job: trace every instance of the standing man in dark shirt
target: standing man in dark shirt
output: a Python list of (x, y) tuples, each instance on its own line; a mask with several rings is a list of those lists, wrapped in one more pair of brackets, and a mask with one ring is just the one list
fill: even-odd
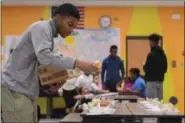
[[(123, 62), (119, 56), (117, 56), (118, 47), (116, 45), (112, 45), (110, 48), (110, 54), (107, 58), (103, 60), (102, 66), (102, 70), (101, 75), (102, 82), (104, 89), (107, 89), (112, 92), (116, 92), (117, 91), (116, 86), (124, 76), (125, 72), (124, 70), (124, 66)], [(122, 74), (120, 77), (120, 69)]]
[(164, 99), (163, 98), (163, 86), (164, 76), (167, 71), (167, 59), (163, 49), (159, 46), (158, 46), (160, 39), (161, 41), (161, 36), (160, 36), (157, 34), (153, 34), (149, 36), (149, 39), (151, 48), (151, 52), (148, 54), (146, 62), (144, 66), (145, 78), (145, 79), (147, 83), (147, 97), (150, 98), (158, 98), (160, 100)]

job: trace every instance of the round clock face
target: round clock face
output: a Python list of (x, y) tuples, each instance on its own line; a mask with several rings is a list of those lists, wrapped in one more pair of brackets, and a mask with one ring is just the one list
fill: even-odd
[(107, 16), (102, 16), (100, 19), (100, 26), (104, 28), (110, 27), (111, 23), (111, 18)]

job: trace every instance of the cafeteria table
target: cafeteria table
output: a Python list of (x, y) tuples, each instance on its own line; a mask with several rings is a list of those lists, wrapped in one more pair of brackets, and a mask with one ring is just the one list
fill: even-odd
[(138, 96), (134, 95), (120, 95), (117, 93), (109, 93), (107, 94), (103, 94), (95, 95), (92, 97), (91, 98), (91, 99), (96, 98), (101, 98), (112, 99), (120, 101), (120, 102), (123, 101), (138, 102), (136, 101), (140, 98)]
[(67, 116), (59, 123), (74, 123), (72, 122), (79, 123), (117, 123), (121, 123), (119, 122), (128, 123), (134, 123), (132, 122), (134, 121), (129, 119), (142, 118), (158, 118), (158, 122), (161, 123), (182, 123), (182, 118), (184, 118), (184, 115), (180, 114), (173, 115), (169, 114), (165, 114), (161, 113), (156, 114), (146, 111), (146, 109), (142, 104), (138, 103), (120, 103), (116, 104), (116, 110), (114, 114), (100, 114), (102, 115), (96, 114), (88, 114), (88, 112), (83, 112), (80, 114), (69, 114), (69, 116)]

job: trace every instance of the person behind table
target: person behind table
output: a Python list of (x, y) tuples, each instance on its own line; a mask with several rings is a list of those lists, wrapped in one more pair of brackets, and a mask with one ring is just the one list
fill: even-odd
[(89, 100), (88, 97), (89, 96), (94, 95), (90, 93), (92, 92), (89, 91), (89, 88), (84, 86), (85, 87), (81, 87), (79, 90), (79, 94), (74, 96), (73, 98), (76, 100), (80, 100), (84, 99), (85, 100)]
[[(48, 66), (53, 67), (60, 69), (73, 69), (78, 68), (86, 72), (93, 72), (97, 73), (98, 69), (95, 64), (87, 61), (84, 61), (70, 57), (64, 56), (58, 52), (54, 52), (54, 43), (53, 39), (59, 35), (64, 38), (70, 35), (76, 27), (78, 22), (80, 19), (80, 14), (78, 9), (74, 5), (66, 3), (57, 7), (53, 17), (49, 20), (39, 21), (35, 22), (27, 28), (20, 38), (20, 41), (9, 58), (6, 64), (6, 70), (2, 72), (1, 85), (1, 99), (2, 115), (4, 122), (37, 122), (36, 109), (36, 101), (38, 97), (39, 93), (38, 65)], [(56, 86), (52, 86), (48, 89), (56, 93), (61, 86), (62, 86), (63, 82), (59, 83), (61, 84), (56, 84)]]
[(142, 98), (146, 98), (146, 91), (145, 82), (143, 78), (141, 77), (140, 76), (140, 70), (137, 68), (131, 68), (129, 72), (131, 80), (132, 83), (133, 81), (133, 87), (130, 89), (124, 89), (123, 91), (119, 91), (119, 93), (124, 94), (132, 95), (136, 95)]
[(131, 89), (133, 87), (134, 83), (132, 82), (130, 77), (125, 77), (125, 79), (123, 89)]
[(91, 101), (92, 100), (88, 98), (93, 96), (93, 95), (89, 90), (89, 88), (84, 86), (80, 88), (79, 89), (79, 94), (73, 97), (76, 101), (76, 103), (74, 107), (74, 111), (79, 113), (80, 112), (84, 111), (79, 107), (79, 106), (85, 103), (87, 103)]
[[(80, 89), (77, 86), (76, 88), (76, 84), (77, 78), (75, 78), (67, 80), (65, 84), (60, 88), (58, 92), (61, 97), (63, 97), (66, 105), (67, 112), (71, 112), (73, 111), (73, 107), (74, 107), (78, 99), (77, 98), (83, 97), (84, 96), (79, 96), (82, 94), (78, 93), (80, 92), (84, 93), (84, 91), (80, 90), (81, 89), (83, 89), (88, 85), (84, 84), (80, 85)], [(97, 79), (96, 74), (93, 78), (92, 88), (94, 88), (94, 89), (99, 91), (97, 92), (101, 92), (103, 93), (107, 92), (107, 91), (99, 89), (97, 85), (93, 82), (97, 81), (98, 77)], [(74, 97), (76, 96), (77, 96), (76, 100)], [(80, 95), (78, 96), (76, 95)]]
[(135, 83), (131, 82), (131, 78), (129, 77), (125, 77), (123, 84), (123, 87), (118, 86), (117, 89), (117, 91), (127, 89), (132, 89), (132, 88), (134, 84)]
[(66, 108), (66, 112), (71, 112), (73, 111), (73, 107), (74, 107), (77, 101), (78, 100), (74, 99), (74, 95), (75, 96), (79, 94), (77, 89), (75, 85), (77, 78), (74, 78), (67, 80), (65, 84), (58, 90), (59, 96), (63, 97), (65, 102)]
[(86, 97), (84, 96), (87, 94), (89, 94), (89, 92), (88, 88), (83, 86), (84, 87), (78, 88), (76, 87), (75, 84), (77, 80), (77, 78), (73, 78), (68, 80), (67, 80), (65, 84), (60, 88), (58, 92), (59, 94), (59, 96), (63, 97), (65, 102), (66, 108), (66, 112), (73, 112), (73, 109), (78, 100), (80, 100)]
[(145, 74), (146, 85), (147, 89), (146, 93), (148, 98), (158, 98), (160, 100), (164, 99), (163, 98), (163, 86), (164, 76), (167, 71), (167, 58), (165, 53), (163, 49), (159, 45), (159, 41), (161, 40), (161, 36), (157, 34), (154, 33), (149, 36), (149, 38), (151, 50), (147, 57), (145, 65), (143, 67)]
[[(110, 48), (110, 55), (106, 58), (103, 60), (101, 74), (101, 78), (102, 84), (104, 89), (107, 89), (112, 92), (116, 92), (117, 91), (116, 86), (121, 80), (124, 77), (125, 73), (124, 68), (124, 64), (120, 57), (118, 55), (117, 57), (118, 47), (116, 45), (112, 45)], [(120, 69), (121, 71), (121, 76), (120, 73)]]
[(110, 91), (98, 89), (100, 88), (94, 83), (93, 82), (93, 75), (90, 74), (86, 72), (87, 73), (84, 73), (77, 78), (76, 85), (77, 88), (86, 87), (88, 88), (90, 92), (95, 93), (107, 93)]
[(99, 82), (99, 78), (98, 75), (94, 75), (93, 77), (92, 88), (94, 88), (94, 90), (95, 90), (97, 94), (109, 93), (109, 90), (102, 89), (98, 87)]

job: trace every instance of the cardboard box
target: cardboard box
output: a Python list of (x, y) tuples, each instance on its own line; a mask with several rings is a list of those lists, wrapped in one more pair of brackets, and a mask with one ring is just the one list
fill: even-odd
[(46, 85), (53, 84), (64, 81), (68, 79), (74, 78), (79, 76), (83, 73), (78, 69), (72, 70), (65, 70), (53, 68), (51, 67), (39, 66), (38, 71), (39, 77), (41, 84), (42, 85)]

